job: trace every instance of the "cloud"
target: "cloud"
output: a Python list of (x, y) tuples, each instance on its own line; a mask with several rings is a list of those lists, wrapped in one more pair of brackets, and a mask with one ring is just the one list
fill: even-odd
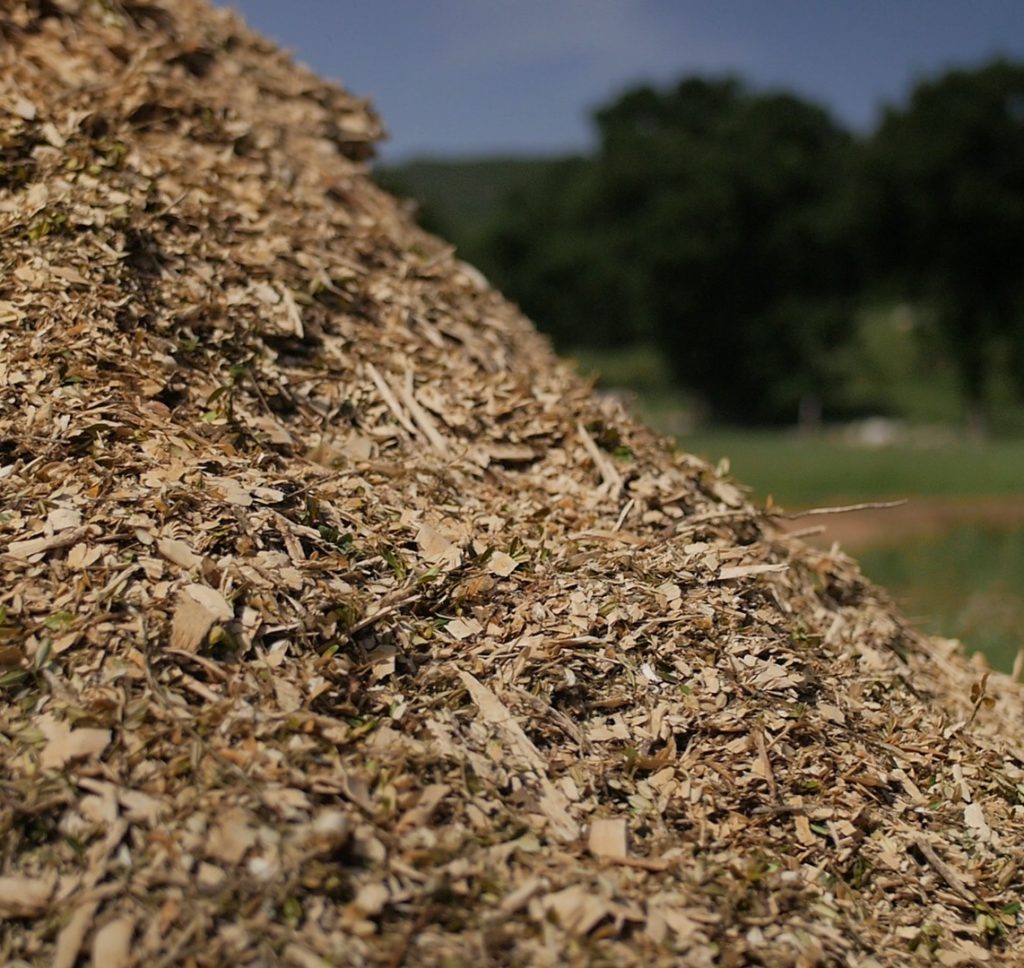
[(593, 67), (606, 78), (625, 72), (635, 76), (646, 67), (657, 74), (691, 65), (725, 64), (736, 59), (738, 46), (701, 36), (695, 16), (686, 16), (682, 5), (661, 0), (441, 0), (434, 5), (435, 16), (446, 23), (445, 56), (452, 71), (500, 70), (562, 60)]

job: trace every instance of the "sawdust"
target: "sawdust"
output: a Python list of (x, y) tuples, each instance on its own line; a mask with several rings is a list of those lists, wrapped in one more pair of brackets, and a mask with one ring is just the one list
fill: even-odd
[(0, 959), (8, 964), (197, 965), (603, 964), (790, 965), (1010, 964), (1024, 956), (1019, 924), (1024, 709), (1020, 687), (965, 661), (957, 645), (916, 635), (848, 559), (779, 533), (732, 482), (648, 432), (569, 373), (523, 318), (371, 183), (364, 168), (380, 126), (364, 103), (308, 74), (228, 13), (194, 1), (13, 0), (0, 13), (0, 558)]

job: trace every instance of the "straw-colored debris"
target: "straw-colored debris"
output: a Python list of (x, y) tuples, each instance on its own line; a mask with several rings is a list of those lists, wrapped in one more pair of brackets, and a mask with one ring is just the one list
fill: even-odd
[(13, 965), (749, 965), (1020, 964), (1024, 696), (1015, 684), (964, 660), (955, 645), (918, 637), (848, 559), (776, 534), (740, 491), (702, 462), (673, 450), (573, 377), (516, 311), (368, 180), (365, 167), (379, 125), (363, 103), (307, 73), (229, 14), (194, 0), (11, 0), (0, 15), (0, 962)]

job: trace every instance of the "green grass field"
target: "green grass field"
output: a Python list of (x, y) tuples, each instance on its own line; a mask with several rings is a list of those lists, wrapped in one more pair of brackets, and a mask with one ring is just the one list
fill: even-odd
[(904, 444), (875, 448), (856, 446), (825, 438), (804, 438), (792, 432), (702, 432), (679, 438), (680, 446), (715, 463), (727, 457), (733, 474), (761, 499), (769, 496), (785, 507), (802, 507), (819, 504), (922, 496), (983, 497), (1024, 493), (1024, 440), (994, 440), (977, 443), (952, 440), (941, 445)]
[(865, 549), (859, 556), (864, 573), (889, 590), (905, 612), (918, 626), (933, 634), (957, 638), (985, 654), (994, 666), (1009, 671), (1019, 649), (1024, 645), (1024, 529), (1017, 527), (1004, 530), (964, 525), (938, 537), (912, 540), (898, 544)]

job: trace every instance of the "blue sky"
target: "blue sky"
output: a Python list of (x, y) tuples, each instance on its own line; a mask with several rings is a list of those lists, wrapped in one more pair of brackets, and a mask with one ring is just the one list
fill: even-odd
[(391, 135), (381, 152), (388, 161), (417, 156), (517, 154), (574, 150), (590, 144), (589, 111), (631, 82), (666, 82), (686, 73), (739, 73), (758, 87), (785, 87), (820, 101), (848, 123), (862, 129), (871, 126), (881, 103), (900, 101), (912, 79), (954, 65), (970, 65), (997, 54), (1024, 59), (1024, 0), (289, 0), (231, 0), (252, 26), (291, 49), (303, 63), (375, 102)]

